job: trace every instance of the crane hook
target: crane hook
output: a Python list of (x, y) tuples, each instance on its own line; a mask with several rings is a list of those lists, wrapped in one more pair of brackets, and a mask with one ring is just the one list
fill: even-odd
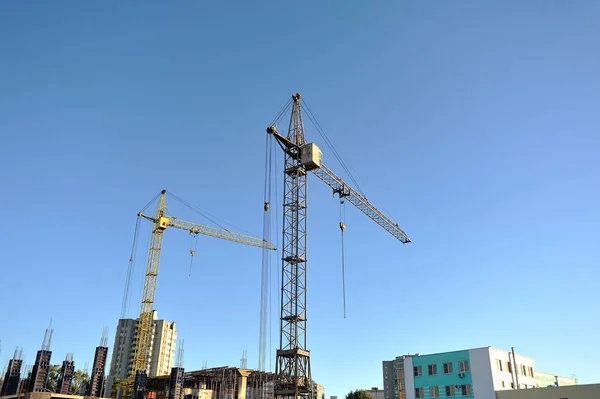
[(192, 266), (194, 257), (195, 253), (196, 255), (197, 241), (197, 234), (193, 232), (190, 232), (190, 247), (189, 251), (191, 256), (190, 258), (189, 275), (191, 277)]

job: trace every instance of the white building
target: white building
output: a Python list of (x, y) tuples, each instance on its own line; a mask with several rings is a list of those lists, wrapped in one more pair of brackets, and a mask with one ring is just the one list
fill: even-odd
[[(176, 323), (158, 319), (157, 311), (153, 310), (153, 322), (150, 334), (150, 355), (148, 356), (146, 370), (149, 377), (169, 374), (174, 363), (175, 353), (177, 338)], [(112, 386), (112, 381), (116, 378), (124, 379), (128, 378), (132, 370), (137, 331), (138, 319), (120, 319), (117, 328), (113, 350), (109, 374), (107, 380), (107, 390)]]
[(379, 388), (377, 387), (373, 387), (369, 390), (364, 390), (374, 399), (385, 399), (384, 390), (377, 389)]
[(313, 381), (313, 395), (314, 399), (325, 399), (325, 390), (324, 386)]
[(550, 387), (548, 386), (556, 387), (577, 385), (578, 381), (576, 376), (568, 377), (559, 376), (549, 373), (539, 371), (535, 371), (536, 387)]
[(383, 361), (384, 385), (384, 399), (413, 399), (451, 397), (458, 397), (484, 399), (496, 399), (496, 391), (509, 390), (519, 388), (523, 389), (536, 388), (540, 382), (535, 379), (535, 362), (533, 358), (512, 352), (490, 347), (485, 347), (459, 351), (422, 355), (418, 354), (399, 356), (394, 361)]
[[(515, 359), (510, 351), (506, 351), (499, 349), (490, 347), (471, 350), (475, 356), (472, 368), (475, 374), (475, 367), (485, 367), (486, 370), (491, 369), (491, 377), (493, 384), (493, 390), (497, 391), (509, 389), (514, 389), (517, 387), (526, 389), (536, 387), (536, 381), (534, 375), (535, 362), (533, 358), (515, 353)], [(487, 372), (481, 375), (482, 384), (489, 376)]]

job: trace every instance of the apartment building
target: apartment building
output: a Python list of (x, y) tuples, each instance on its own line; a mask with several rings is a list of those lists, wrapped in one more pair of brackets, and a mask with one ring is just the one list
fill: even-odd
[(325, 399), (325, 389), (323, 385), (316, 383), (318, 382), (313, 381), (313, 398), (316, 399)]
[(486, 399), (496, 399), (496, 391), (509, 390), (519, 388), (525, 389), (539, 387), (539, 382), (535, 377), (535, 362), (533, 358), (512, 352), (491, 347), (484, 347), (457, 351), (423, 355), (417, 354), (400, 356), (391, 361), (383, 361), (384, 393), (384, 399), (413, 399), (455, 397)]
[[(171, 369), (174, 363), (177, 337), (176, 323), (158, 319), (158, 314), (155, 309), (153, 312), (153, 323), (150, 335), (150, 340), (149, 355), (147, 361), (147, 375), (151, 377), (170, 374)], [(109, 374), (107, 381), (107, 389), (110, 389), (112, 382), (115, 378), (124, 379), (128, 378), (132, 369), (137, 335), (138, 319), (120, 319), (116, 330), (115, 339)]]

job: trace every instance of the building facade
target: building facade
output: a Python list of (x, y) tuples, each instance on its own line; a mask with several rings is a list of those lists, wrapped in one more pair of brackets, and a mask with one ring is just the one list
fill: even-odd
[(384, 399), (406, 399), (405, 377), (404, 368), (404, 362), (408, 355), (406, 356), (401, 356), (397, 357), (392, 361), (383, 361), (384, 385)]
[(497, 392), (497, 399), (591, 399), (600, 398), (600, 384), (590, 384), (588, 385), (577, 385), (552, 387), (538, 388), (534, 389), (506, 390)]
[(324, 386), (313, 381), (313, 395), (314, 399), (325, 399), (325, 390)]
[[(150, 335), (150, 342), (146, 368), (148, 377), (152, 377), (169, 374), (174, 363), (177, 337), (176, 323), (158, 319), (157, 310), (153, 311), (153, 323)], [(132, 370), (137, 334), (138, 319), (120, 319), (118, 325), (116, 332), (109, 374), (107, 381), (107, 392), (110, 392), (111, 383), (115, 378), (124, 379), (128, 378)]]
[(536, 387), (546, 387), (553, 386), (551, 387), (559, 386), (568, 386), (577, 385), (578, 381), (575, 376), (571, 377), (565, 377), (556, 375), (549, 373), (537, 371), (535, 373)]
[(381, 390), (377, 387), (372, 387), (372, 388), (368, 390), (364, 390), (374, 399), (385, 399), (385, 395), (384, 390)]
[(392, 361), (383, 361), (384, 393), (384, 399), (413, 399), (455, 397), (486, 399), (496, 399), (495, 391), (536, 388), (539, 384), (535, 377), (535, 362), (533, 358), (503, 350), (490, 347), (484, 347), (459, 351), (422, 355), (418, 354), (401, 356)]

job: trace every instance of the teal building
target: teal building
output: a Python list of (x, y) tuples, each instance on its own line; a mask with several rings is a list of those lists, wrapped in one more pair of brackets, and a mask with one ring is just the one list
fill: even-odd
[[(536, 372), (534, 359), (514, 352), (490, 347), (482, 347), (464, 350), (423, 355), (418, 354), (398, 356), (393, 360), (383, 362), (384, 391), (384, 399), (409, 399), (454, 398), (496, 399), (496, 391), (523, 389), (534, 389), (541, 386), (540, 379), (549, 373)], [(556, 381), (562, 382), (567, 381), (566, 377), (556, 377)], [(569, 382), (576, 383), (575, 379), (568, 379)]]

